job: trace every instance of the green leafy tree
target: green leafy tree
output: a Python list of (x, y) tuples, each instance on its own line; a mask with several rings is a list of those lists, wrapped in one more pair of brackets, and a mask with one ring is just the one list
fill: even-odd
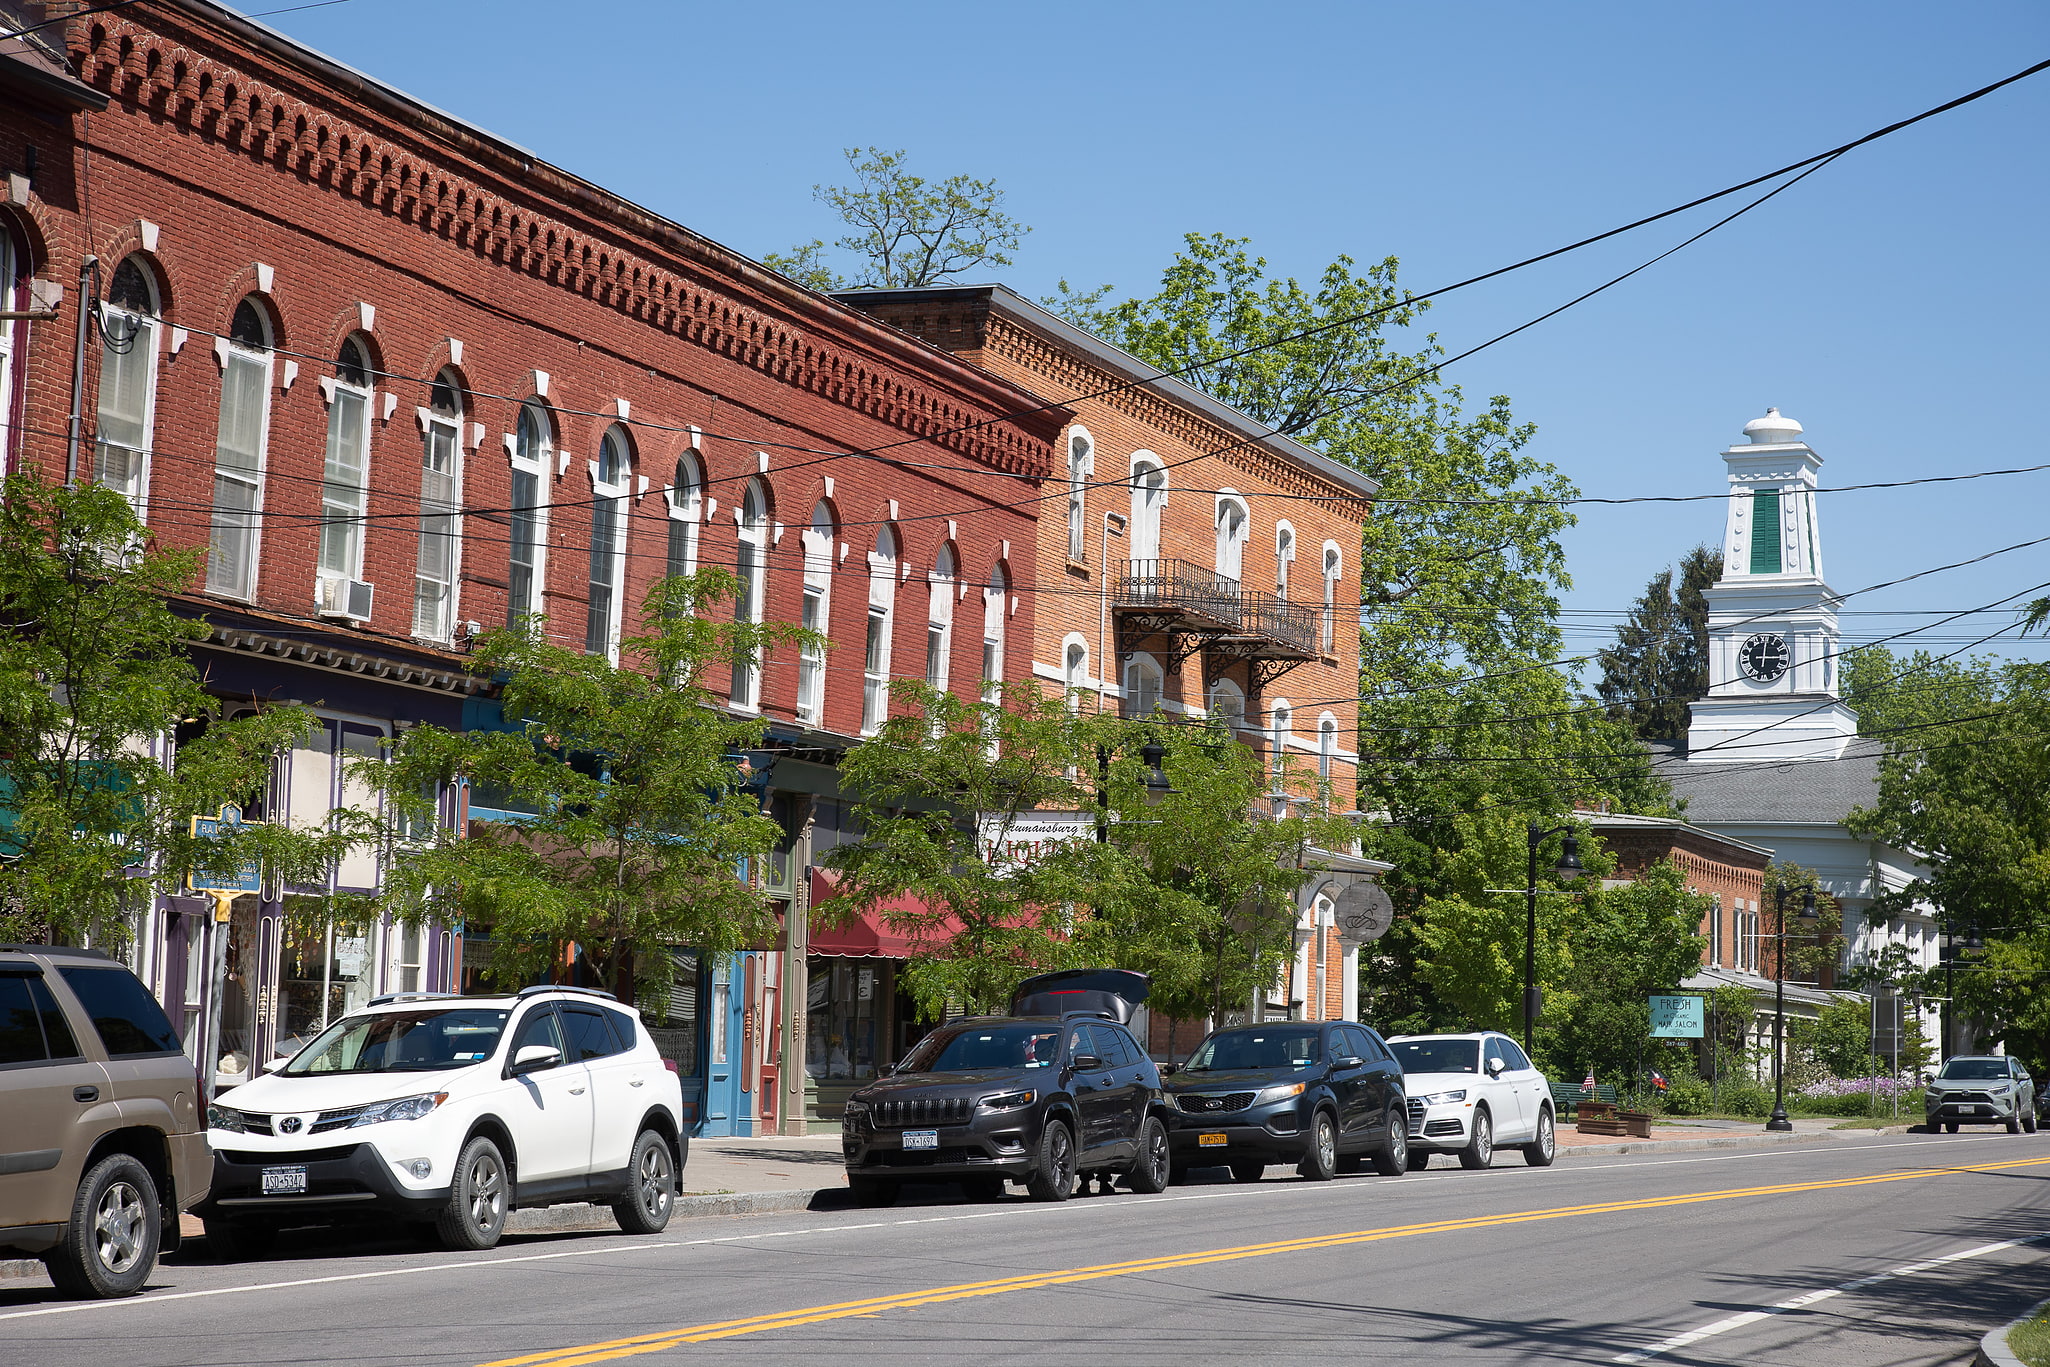
[(1603, 673), (1596, 690), (1614, 719), (1628, 724), (1638, 737), (1649, 740), (1685, 738), (1690, 704), (1708, 692), (1707, 602), (1703, 591), (1722, 577), (1722, 552), (1701, 544), (1684, 556), (1676, 572), (1670, 567), (1655, 574), (1617, 632), (1617, 644), (1600, 652), (1596, 660)]
[(1797, 1018), (1789, 1023), (1789, 1049), (1800, 1051), (1834, 1078), (1868, 1077), (1873, 1071), (1872, 1036), (1869, 1003), (1859, 999), (1840, 998), (1823, 1005), (1814, 1018)]
[[(465, 921), (491, 931), (491, 975), (506, 985), (556, 976), (574, 947), (597, 980), (620, 989), (667, 986), (672, 945), (717, 953), (765, 943), (774, 921), (762, 895), (737, 875), (779, 845), (783, 833), (745, 783), (740, 754), (761, 742), (765, 723), (731, 714), (704, 683), (705, 674), (803, 640), (806, 633), (782, 624), (737, 622), (717, 609), (738, 587), (731, 572), (710, 569), (658, 583), (640, 611), (638, 630), (622, 640), (620, 665), (510, 628), (485, 634), (474, 653), (477, 673), (504, 679), (500, 703), (512, 730), (454, 731), (426, 724), (403, 733), (386, 762), (367, 757), (356, 772), (383, 790), (392, 817), (385, 833), (393, 859), (383, 902), (407, 920)], [(529, 813), (517, 820), (473, 820), (466, 832), (437, 825), (435, 792), (459, 780), (500, 809)]]
[[(907, 170), (907, 151), (848, 148), (843, 152), (855, 179), (851, 185), (814, 186), (814, 200), (829, 207), (850, 230), (831, 244), (820, 238), (764, 257), (764, 264), (798, 283), (822, 291), (868, 288), (915, 288), (948, 281), (969, 270), (1012, 265), (1012, 254), (1031, 229), (1003, 212), (1004, 195), (993, 180), (956, 175), (934, 184)], [(834, 249), (855, 262), (851, 274), (841, 274), (832, 265)]]
[[(0, 940), (74, 943), (84, 936), (118, 948), (132, 933), (131, 917), (150, 893), (177, 891), (192, 872), (230, 877), (255, 864), (272, 880), (312, 881), (347, 842), (349, 832), (251, 824), (215, 838), (193, 838), (192, 821), (262, 792), (276, 754), (305, 732), (309, 717), (297, 707), (267, 707), (235, 720), (223, 720), (189, 652), (207, 626), (170, 610), (167, 598), (193, 588), (200, 553), (159, 550), (121, 495), (95, 486), (66, 490), (24, 470), (0, 485)], [(182, 723), (190, 736), (170, 761), (171, 739)]]

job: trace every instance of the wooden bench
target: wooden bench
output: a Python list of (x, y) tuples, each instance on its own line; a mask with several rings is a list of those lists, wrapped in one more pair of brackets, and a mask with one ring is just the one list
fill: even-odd
[(1611, 1084), (1598, 1084), (1591, 1094), (1576, 1087), (1568, 1087), (1555, 1083), (1550, 1086), (1555, 1115), (1561, 1121), (1573, 1119), (1577, 1108), (1588, 1102), (1604, 1104), (1612, 1108), (1618, 1103), (1616, 1088)]

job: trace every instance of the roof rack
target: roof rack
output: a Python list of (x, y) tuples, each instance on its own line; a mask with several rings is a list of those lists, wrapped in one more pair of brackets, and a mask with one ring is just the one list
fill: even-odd
[(78, 947), (41, 944), (0, 944), (0, 952), (81, 957), (113, 962), (112, 957), (100, 950)]
[(400, 1001), (442, 999), (454, 998), (464, 994), (441, 992), (401, 992), (381, 995), (371, 999), (366, 1005), (373, 1007)]
[(521, 998), (544, 992), (563, 992), (590, 996), (610, 1001), (618, 1001), (617, 996), (610, 992), (585, 987), (549, 984), (536, 984), (521, 988), (516, 995)]

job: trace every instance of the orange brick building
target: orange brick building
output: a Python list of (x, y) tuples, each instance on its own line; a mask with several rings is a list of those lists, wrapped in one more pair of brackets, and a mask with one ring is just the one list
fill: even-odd
[[(1251, 419), (998, 285), (856, 292), (840, 298), (1073, 413), (1060, 439), (1061, 467), (1042, 493), (1031, 670), (1044, 686), (1078, 695), (1082, 706), (1183, 721), (1221, 715), (1272, 767), (1276, 808), (1316, 801), (1327, 791), (1334, 811), (1354, 810), (1359, 672), (1359, 546), (1378, 483)], [(1343, 850), (1316, 854), (1321, 870), (1301, 890), (1295, 963), (1260, 1009), (1307, 1019), (1350, 1017), (1357, 1008), (1357, 944), (1343, 938), (1332, 911), (1340, 890), (1387, 867)]]

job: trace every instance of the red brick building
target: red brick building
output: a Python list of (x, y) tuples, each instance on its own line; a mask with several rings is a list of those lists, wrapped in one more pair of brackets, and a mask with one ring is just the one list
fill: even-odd
[[(746, 585), (741, 612), (820, 627), (835, 644), (821, 656), (779, 651), (731, 680), (731, 706), (774, 721), (768, 798), (793, 835), (767, 883), (801, 913), (810, 840), (834, 821), (832, 760), (875, 719), (862, 668), (872, 643), (922, 677), (930, 644), (926, 610), (895, 612), (896, 600), (942, 580), (974, 624), (940, 641), (956, 678), (1029, 676), (1032, 622), (1036, 508), (1019, 496), (1049, 474), (1066, 415), (1011, 383), (787, 281), (689, 230), (209, 2), (171, 0), (110, 10), (6, 1), (7, 28), (42, 26), (0, 48), (0, 226), (16, 319), (0, 323), (5, 461), (121, 488), (165, 545), (208, 547), (205, 585), (185, 606), (214, 626), (201, 659), (226, 706), (290, 700), (312, 706), (322, 726), (283, 762), (258, 818), (313, 822), (355, 800), (335, 760), (414, 722), (490, 726), (496, 707), (463, 665), (476, 632), (530, 617), (559, 642), (616, 656), (623, 623), (657, 578), (704, 564), (734, 567)], [(139, 962), (222, 1085), (369, 993), (459, 982), (460, 937), (385, 926), (295, 941), (277, 900), (249, 894), (218, 933), (200, 903), (167, 898), (144, 929)], [(779, 1110), (771, 1083), (785, 1048), (801, 1051), (818, 983), (799, 954), (707, 968), (701, 999), (733, 1014), (692, 1023), (695, 1057), (736, 1088), (722, 1123), (743, 1130)], [(81, 292), (97, 301), (79, 388), (71, 380)], [(369, 855), (336, 871), (337, 887), (375, 888), (379, 870)], [(446, 819), (464, 820), (467, 795), (448, 794)], [(66, 442), (75, 398), (83, 440)]]

